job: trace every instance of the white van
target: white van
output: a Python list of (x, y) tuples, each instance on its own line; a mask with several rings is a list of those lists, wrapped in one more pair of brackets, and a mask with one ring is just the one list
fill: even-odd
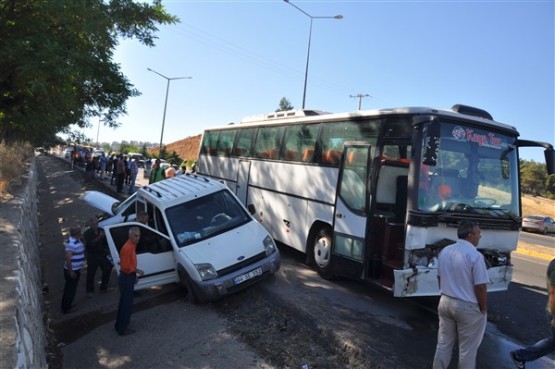
[[(246, 287), (274, 274), (280, 268), (280, 254), (271, 236), (247, 211), (230, 190), (222, 183), (196, 175), (183, 175), (155, 183), (139, 189), (134, 196), (114, 207), (109, 205), (109, 196), (91, 192), (82, 197), (90, 204), (104, 210), (111, 209), (115, 216), (102, 220), (99, 224), (105, 231), (114, 265), (119, 274), (119, 251), (127, 240), (129, 228), (137, 226), (141, 231), (141, 238), (137, 247), (137, 267), (145, 272), (136, 285), (135, 290), (178, 281), (186, 287), (191, 301), (208, 301), (217, 299)], [(150, 219), (148, 226), (131, 220), (142, 210), (147, 211)]]

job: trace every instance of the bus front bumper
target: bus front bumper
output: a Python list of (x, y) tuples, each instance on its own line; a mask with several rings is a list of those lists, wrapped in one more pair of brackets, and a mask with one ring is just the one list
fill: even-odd
[[(394, 297), (400, 297), (436, 296), (440, 295), (437, 277), (437, 268), (417, 267), (409, 269), (394, 270)], [(513, 267), (508, 265), (492, 267), (488, 269), (489, 282), (487, 287), (489, 292), (500, 291), (506, 291), (512, 278)]]

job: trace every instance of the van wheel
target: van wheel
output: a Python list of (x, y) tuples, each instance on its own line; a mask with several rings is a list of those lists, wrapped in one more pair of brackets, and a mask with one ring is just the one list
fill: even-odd
[(194, 304), (196, 304), (200, 303), (200, 301), (193, 288), (192, 289), (192, 284), (189, 277), (188, 276), (185, 271), (181, 270), (178, 272), (181, 285), (185, 287), (187, 292), (186, 293), (186, 297), (188, 301)]
[(327, 279), (331, 279), (333, 276), (333, 268), (331, 256), (332, 252), (332, 231), (328, 228), (320, 229), (313, 239), (311, 250), (311, 259), (314, 263), (315, 269), (322, 278)]

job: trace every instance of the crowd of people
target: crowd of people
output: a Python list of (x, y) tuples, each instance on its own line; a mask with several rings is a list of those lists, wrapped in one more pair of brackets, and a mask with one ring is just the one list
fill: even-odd
[[(110, 177), (110, 185), (115, 186), (118, 193), (123, 193), (123, 185), (129, 186), (127, 195), (132, 195), (136, 190), (136, 181), (139, 170), (139, 158), (131, 158), (124, 154), (115, 154), (107, 155), (103, 153), (94, 157), (90, 152), (83, 155), (79, 155), (80, 161), (75, 163), (81, 164), (85, 167), (86, 177), (89, 181), (95, 178), (102, 180), (106, 180)], [(179, 167), (173, 160), (168, 164), (162, 164), (161, 159), (155, 159), (154, 162), (149, 158), (144, 163), (146, 173), (149, 178), (149, 184), (157, 182), (161, 180), (183, 174), (187, 173), (186, 160), (183, 161)], [(191, 172), (196, 172), (196, 160), (191, 164)]]
[[(86, 281), (85, 285), (87, 298), (93, 298), (96, 284), (96, 272), (99, 267), (101, 271), (101, 280), (99, 288), (100, 292), (107, 292), (113, 268), (113, 263), (104, 231), (98, 227), (98, 219), (94, 217), (87, 220), (88, 229), (82, 234), (80, 226), (75, 224), (69, 228), (69, 236), (65, 242), (64, 265), (64, 274), (65, 284), (61, 304), (62, 313), (67, 314), (77, 310), (73, 303), (77, 293), (81, 272), (86, 271)], [(120, 270), (118, 278), (120, 297), (115, 324), (115, 329), (119, 335), (124, 336), (134, 333), (133, 329), (129, 328), (133, 305), (134, 287), (140, 276), (144, 275), (143, 271), (137, 268), (136, 248), (140, 238), (140, 229), (136, 227), (131, 227), (128, 232), (128, 240), (121, 249), (119, 254), (120, 260)]]

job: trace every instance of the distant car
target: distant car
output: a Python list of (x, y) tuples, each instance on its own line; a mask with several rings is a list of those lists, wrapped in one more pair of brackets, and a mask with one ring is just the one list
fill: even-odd
[(553, 232), (555, 232), (555, 221), (553, 218), (543, 215), (528, 215), (523, 218), (522, 225), (522, 230), (525, 231), (537, 232), (541, 233), (546, 234)]
[(92, 157), (94, 158), (102, 156), (102, 154), (105, 154), (103, 150), (101, 149), (95, 149), (93, 152)]

